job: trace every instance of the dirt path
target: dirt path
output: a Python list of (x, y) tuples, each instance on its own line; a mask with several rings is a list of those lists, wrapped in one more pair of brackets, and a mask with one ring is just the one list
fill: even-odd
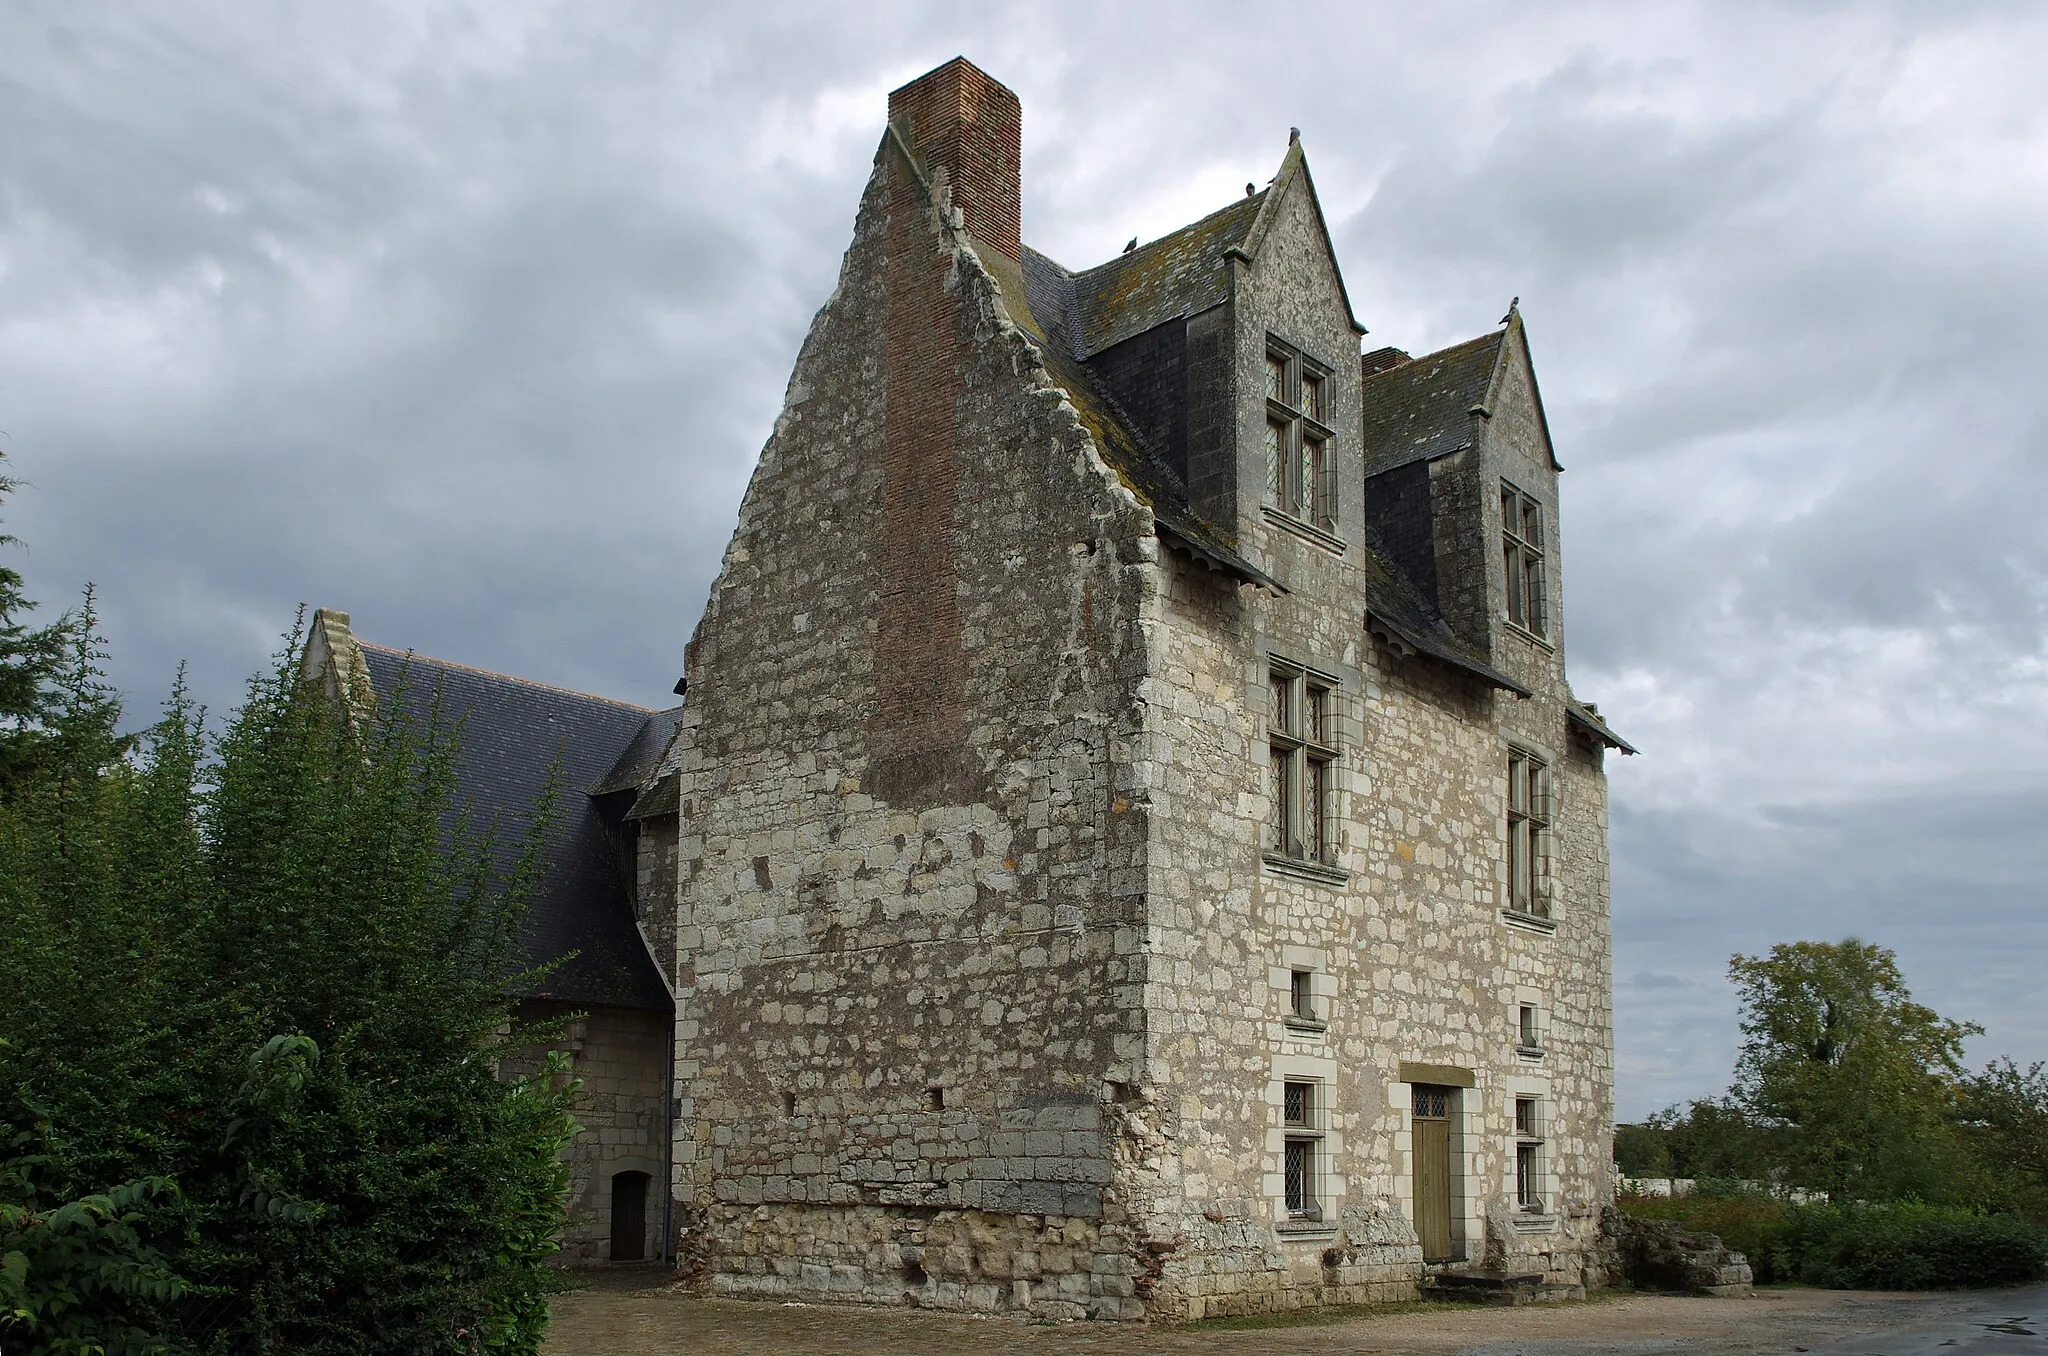
[(1457, 1353), (1461, 1356), (1641, 1356), (1667, 1351), (1706, 1356), (1749, 1356), (1805, 1350), (1859, 1334), (1925, 1324), (1985, 1303), (1984, 1294), (1884, 1294), (1807, 1290), (1761, 1292), (1752, 1298), (1720, 1300), (1657, 1296), (1604, 1297), (1587, 1303), (1513, 1309), (1465, 1308), (1320, 1315), (1315, 1321), (1247, 1327), (1228, 1321), (1183, 1328), (1107, 1324), (1033, 1325), (1014, 1319), (949, 1316), (893, 1309), (704, 1300), (662, 1289), (627, 1290), (630, 1278), (612, 1277), (591, 1288), (558, 1296), (545, 1356), (725, 1356), (867, 1356), (868, 1352), (915, 1356), (1077, 1356), (1082, 1353), (1157, 1353), (1161, 1356), (1291, 1356), (1309, 1353)]

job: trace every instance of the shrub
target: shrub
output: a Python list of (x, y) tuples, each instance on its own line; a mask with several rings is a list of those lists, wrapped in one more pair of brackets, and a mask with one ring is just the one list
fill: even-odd
[(2048, 1263), (2048, 1234), (2020, 1219), (1913, 1203), (1838, 1208), (1815, 1206), (1791, 1210), (1782, 1243), (1783, 1257), (1794, 1278), (1810, 1284), (1835, 1288), (1894, 1289), (1914, 1290), (2009, 1285), (2038, 1281)]
[(1759, 1284), (1790, 1278), (1778, 1274), (1773, 1264), (1782, 1247), (1791, 1208), (1784, 1200), (1759, 1192), (1722, 1188), (1714, 1192), (1674, 1197), (1624, 1197), (1617, 1202), (1625, 1212), (1638, 1218), (1678, 1220), (1688, 1231), (1716, 1235), (1731, 1249), (1745, 1254)]
[(1636, 1218), (1677, 1220), (1692, 1232), (1712, 1234), (1748, 1258), (1758, 1284), (1792, 1281), (1830, 1288), (1919, 1290), (2010, 1285), (2039, 1280), (2048, 1261), (2048, 1234), (2020, 1219), (1916, 1203), (1838, 1207), (1822, 1205), (1795, 1206), (1763, 1192), (1724, 1190), (1681, 1197), (1623, 1197), (1617, 1204)]

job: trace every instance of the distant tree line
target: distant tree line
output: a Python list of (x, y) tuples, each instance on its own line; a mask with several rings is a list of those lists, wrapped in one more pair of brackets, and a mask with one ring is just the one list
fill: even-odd
[[(1836, 943), (1798, 942), (1775, 945), (1766, 956), (1734, 956), (1728, 969), (1740, 999), (1742, 1045), (1731, 1087), (1720, 1097), (1697, 1100), (1615, 1128), (1615, 1163), (1626, 1177), (1695, 1179), (1701, 1198), (1693, 1202), (1623, 1201), (1633, 1213), (1684, 1218), (1750, 1251), (1763, 1273), (1835, 1283), (1926, 1285), (2028, 1280), (2040, 1274), (2044, 1250), (2039, 1226), (2048, 1224), (2048, 1070), (2001, 1060), (1973, 1073), (1962, 1066), (1962, 1042), (1982, 1028), (1944, 1018), (1911, 998), (1893, 951), (1852, 938)], [(1793, 1197), (1822, 1203), (1803, 1210), (1787, 1206)]]
[(121, 734), (121, 705), (103, 677), (92, 603), (35, 627), (18, 572), (0, 567), (0, 1350), (8, 1353), (439, 1352), (535, 1353), (542, 1337), (555, 1234), (563, 1219), (572, 1086), (560, 1066), (528, 1081), (496, 1078), (498, 1057), (535, 1034), (512, 1027), (506, 993), (522, 974), (513, 943), (534, 857), (507, 876), (492, 870), (486, 825), (450, 828), (456, 732), (436, 722), (355, 719), (298, 679), (296, 635), (217, 734), (177, 685), (158, 722), (138, 735)]

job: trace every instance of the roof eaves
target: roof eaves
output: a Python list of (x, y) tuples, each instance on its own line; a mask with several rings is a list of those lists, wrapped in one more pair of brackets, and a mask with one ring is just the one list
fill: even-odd
[(1578, 701), (1567, 701), (1567, 719), (1584, 729), (1598, 742), (1608, 747), (1616, 749), (1628, 756), (1637, 755), (1639, 751), (1614, 731), (1598, 713)]
[(1500, 671), (1420, 628), (1397, 621), (1381, 610), (1368, 608), (1364, 618), (1368, 633), (1394, 638), (1407, 647), (1409, 653), (1421, 653), (1480, 678), (1493, 686), (1523, 698), (1533, 697), (1533, 691)]
[(1203, 566), (1282, 595), (1289, 592), (1283, 585), (1228, 548), (1194, 531), (1155, 515), (1155, 532), (1168, 544), (1185, 552)]

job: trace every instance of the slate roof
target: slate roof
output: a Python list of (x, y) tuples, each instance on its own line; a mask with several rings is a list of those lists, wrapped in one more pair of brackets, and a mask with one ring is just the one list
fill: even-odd
[(368, 644), (360, 645), (380, 707), (396, 701), (423, 718), (439, 692), (444, 719), (462, 722), (457, 781), (477, 826), (496, 821), (499, 865), (509, 869), (523, 847), (527, 827), (559, 759), (562, 780), (556, 813), (542, 844), (543, 865), (522, 939), (528, 957), (539, 962), (575, 951), (577, 955), (542, 978), (530, 995), (572, 1003), (671, 1011), (674, 1005), (634, 921), (614, 824), (625, 806), (602, 807), (599, 795), (636, 789), (632, 775), (656, 767), (681, 712), (650, 709)]
[(1486, 401), (1506, 331), (1502, 329), (1363, 377), (1363, 437), (1368, 477), (1420, 460), (1434, 459), (1467, 447), (1472, 439), (1471, 408)]
[(1359, 561), (1365, 577), (1367, 600), (1366, 628), (1370, 631), (1387, 631), (1414, 650), (1459, 669), (1498, 688), (1524, 698), (1533, 695), (1530, 689), (1491, 665), (1484, 655), (1457, 637), (1428, 598), (1424, 598), (1403, 573), (1378, 552), (1368, 548), (1360, 552)]
[[(1162, 533), (1205, 565), (1277, 591), (1277, 583), (1238, 554), (1231, 534), (1191, 512), (1185, 484), (1164, 458), (1137, 433), (1135, 424), (1095, 378), (1086, 366), (1088, 318), (1079, 279), (1036, 250), (1024, 249), (1022, 267), (1028, 314), (1017, 318), (1045, 339), (1041, 351), (1049, 375), (1059, 384), (1124, 484), (1152, 509)], [(1171, 276), (1190, 285), (1182, 292), (1155, 285), (1144, 290), (1144, 315), (1158, 314), (1145, 328), (1193, 311), (1172, 311), (1174, 305), (1214, 306), (1212, 282), (1195, 285), (1205, 266), (1174, 269)], [(1200, 222), (1154, 245), (1184, 237), (1204, 224)], [(1222, 278), (1221, 249), (1214, 252), (1215, 273)], [(1191, 246), (1191, 257), (1203, 257), (1201, 249)], [(1225, 213), (1202, 219), (1210, 223)]]
[(1225, 251), (1242, 244), (1268, 194), (1263, 190), (1117, 258), (1074, 275), (1074, 285), (1085, 330), (1086, 353), (1094, 354), (1170, 319), (1192, 316), (1226, 301), (1230, 293)]
[[(1273, 188), (1267, 188), (1104, 264), (1074, 273), (1026, 246), (1021, 267), (1028, 314), (1016, 318), (1043, 338), (1048, 373), (1064, 388), (1114, 469), (1153, 509), (1161, 536), (1205, 565), (1283, 593), (1284, 588), (1236, 554), (1230, 534), (1198, 517), (1188, 506), (1187, 487), (1090, 372), (1087, 359), (1159, 325), (1198, 314), (1229, 299), (1228, 251), (1244, 247)], [(1470, 440), (1468, 409), (1486, 397), (1504, 330), (1393, 369), (1408, 375), (1387, 383), (1390, 373), (1366, 374), (1365, 437), (1368, 475), (1423, 457), (1454, 451)], [(1407, 647), (1525, 697), (1530, 692), (1460, 640), (1410, 579), (1370, 545), (1360, 544), (1369, 604), (1367, 624), (1399, 637)], [(1290, 148), (1290, 166), (1299, 161), (1298, 148)]]

